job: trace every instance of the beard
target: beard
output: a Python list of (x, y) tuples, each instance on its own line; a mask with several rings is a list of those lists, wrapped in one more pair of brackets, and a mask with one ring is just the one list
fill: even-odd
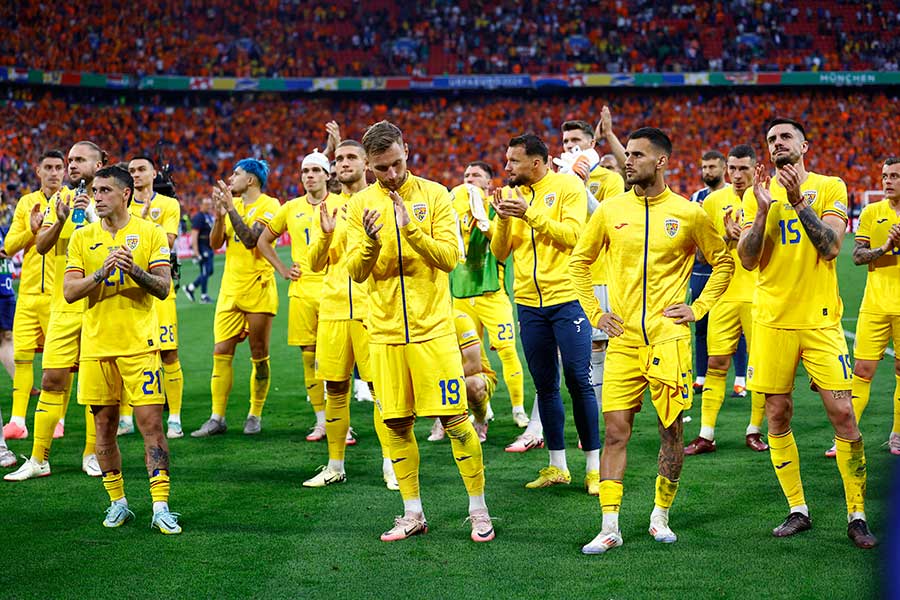
[(789, 164), (796, 165), (799, 161), (801, 157), (799, 153), (795, 152), (789, 152), (786, 154), (782, 154), (777, 158), (774, 161), (775, 166), (780, 169)]
[(701, 178), (705, 184), (710, 188), (716, 188), (721, 184), (723, 180), (723, 176), (705, 176)]
[(529, 181), (522, 175), (513, 175), (508, 178), (508, 187), (514, 187), (529, 185)]

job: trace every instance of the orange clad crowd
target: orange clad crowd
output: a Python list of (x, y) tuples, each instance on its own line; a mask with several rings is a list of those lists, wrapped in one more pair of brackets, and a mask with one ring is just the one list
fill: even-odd
[(234, 0), (154, 0), (125, 15), (121, 5), (104, 0), (78, 4), (10, 0), (0, 3), (0, 66), (115, 74), (262, 77), (475, 74), (671, 71), (896, 70), (900, 44), (895, 33), (900, 21), (896, 3), (865, 0), (800, 0), (796, 2), (732, 0), (662, 3), (634, 0), (601, 3), (584, 0), (546, 0), (541, 2), (447, 1), (429, 0), (401, 4), (385, 0), (309, 0)]
[[(42, 149), (59, 148), (66, 152), (74, 140), (93, 139), (116, 161), (152, 152), (161, 139), (183, 206), (191, 213), (216, 179), (227, 177), (235, 161), (248, 155), (268, 160), (273, 167), (267, 191), (284, 201), (301, 193), (299, 170), (303, 155), (326, 145), (325, 122), (333, 119), (341, 123), (343, 137), (359, 139), (368, 125), (386, 117), (401, 126), (410, 150), (410, 170), (451, 187), (459, 183), (467, 161), (486, 160), (496, 168), (495, 184), (502, 183), (505, 151), (510, 137), (530, 130), (542, 136), (553, 153), (562, 152), (559, 126), (565, 119), (582, 118), (595, 123), (604, 104), (612, 108), (614, 129), (622, 140), (636, 127), (650, 125), (664, 128), (676, 144), (667, 180), (673, 189), (686, 195), (700, 187), (699, 164), (701, 153), (714, 148), (726, 153), (733, 144), (749, 143), (767, 160), (762, 128), (765, 121), (775, 115), (791, 116), (805, 123), (810, 143), (807, 166), (814, 171), (842, 176), (852, 194), (880, 187), (880, 165), (885, 157), (897, 153), (896, 141), (884, 126), (896, 118), (897, 92), (826, 89), (811, 91), (754, 92), (672, 91), (602, 91), (595, 95), (541, 96), (472, 95), (455, 98), (432, 96), (394, 96), (372, 101), (361, 95), (291, 99), (270, 95), (237, 98), (186, 96), (169, 105), (161, 104), (168, 97), (155, 97), (145, 105), (129, 103), (87, 104), (34, 88), (21, 88), (0, 107), (0, 179), (7, 202), (38, 186), (33, 166)], [(597, 147), (601, 154), (608, 151), (604, 142)], [(203, 105), (184, 105), (203, 100)]]

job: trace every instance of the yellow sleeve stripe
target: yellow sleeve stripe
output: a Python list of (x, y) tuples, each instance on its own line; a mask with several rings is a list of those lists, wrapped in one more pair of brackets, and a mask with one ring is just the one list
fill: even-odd
[(842, 220), (847, 221), (848, 219), (847, 215), (840, 211), (831, 209), (827, 209), (823, 211), (822, 216), (830, 215), (839, 216)]

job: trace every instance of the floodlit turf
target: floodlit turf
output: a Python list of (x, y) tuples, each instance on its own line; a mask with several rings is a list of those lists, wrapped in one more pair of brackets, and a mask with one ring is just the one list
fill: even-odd
[[(587, 497), (582, 485), (584, 461), (575, 444), (574, 426), (567, 427), (572, 485), (536, 491), (522, 487), (548, 460), (544, 450), (514, 456), (502, 450), (519, 432), (512, 422), (503, 384), (492, 402), (497, 416), (484, 446), (489, 503), (498, 538), (488, 545), (470, 542), (465, 491), (450, 454), (449, 442), (425, 442), (430, 423), (420, 422), (417, 428), (422, 460), (421, 487), (430, 533), (404, 542), (384, 543), (377, 538), (403, 509), (398, 493), (386, 490), (381, 479), (381, 456), (372, 425), (372, 404), (352, 401), (352, 424), (361, 442), (347, 451), (348, 482), (321, 490), (300, 487), (326, 460), (326, 444), (303, 441), (314, 419), (304, 391), (299, 349), (286, 347), (286, 284), (280, 283), (282, 305), (273, 330), (271, 349), (273, 381), (259, 436), (251, 438), (240, 433), (248, 405), (249, 354), (245, 343), (238, 351), (226, 435), (210, 439), (172, 440), (172, 509), (182, 513), (183, 535), (170, 538), (150, 529), (151, 508), (140, 436), (121, 438), (126, 492), (137, 519), (114, 531), (100, 526), (108, 500), (100, 481), (82, 474), (83, 413), (73, 400), (68, 412), (66, 436), (53, 444), (51, 477), (15, 484), (0, 481), (0, 550), (5, 558), (0, 574), (0, 596), (14, 598), (324, 597), (365, 598), (651, 598), (718, 597), (863, 598), (876, 594), (878, 573), (877, 552), (856, 550), (847, 539), (843, 493), (835, 462), (822, 456), (831, 443), (830, 430), (818, 397), (809, 392), (804, 376), (798, 377), (794, 429), (801, 451), (803, 477), (814, 529), (793, 539), (774, 539), (769, 532), (788, 512), (767, 454), (754, 454), (742, 445), (750, 400), (728, 398), (719, 418), (717, 453), (687, 459), (670, 523), (679, 540), (674, 546), (655, 543), (646, 531), (652, 505), (658, 438), (652, 407), (637, 416), (620, 519), (625, 545), (604, 556), (582, 556), (579, 549), (599, 531), (600, 511), (596, 498)], [(185, 376), (184, 425), (188, 433), (208, 418), (214, 306), (191, 304), (178, 295), (181, 359)], [(863, 423), (869, 467), (868, 516), (879, 534), (887, 511), (886, 491), (894, 461), (882, 445), (890, 431), (892, 362), (882, 362)], [(851, 264), (849, 237), (839, 262), (847, 328), (853, 331), (866, 271)], [(4, 417), (10, 414), (10, 382), (4, 375), (0, 388)], [(694, 420), (685, 427), (688, 441), (699, 433), (699, 396), (695, 396)], [(9, 442), (16, 454), (29, 454), (31, 439)], [(534, 387), (526, 376), (526, 406), (530, 407)], [(186, 282), (197, 273), (190, 263), (184, 268)], [(220, 262), (211, 295), (217, 292)], [(803, 302), (803, 290), (796, 290), (796, 302)]]

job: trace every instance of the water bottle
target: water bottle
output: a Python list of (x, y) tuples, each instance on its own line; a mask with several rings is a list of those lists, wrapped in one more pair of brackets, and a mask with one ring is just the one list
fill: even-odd
[[(83, 225), (86, 217), (84, 208), (74, 208), (71, 219), (73, 223), (79, 226)], [(86, 187), (85, 180), (81, 178), (76, 191), (76, 198), (86, 193)]]

